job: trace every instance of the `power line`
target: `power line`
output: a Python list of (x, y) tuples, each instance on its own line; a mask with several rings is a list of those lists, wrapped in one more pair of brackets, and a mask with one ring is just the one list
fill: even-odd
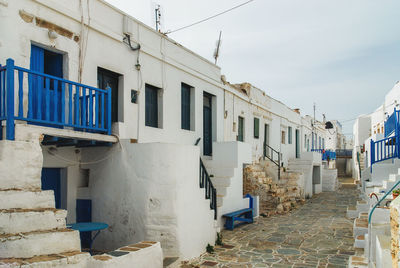
[(171, 31), (171, 30), (168, 31), (164, 34), (168, 34), (182, 30), (190, 27), (201, 23), (207, 21), (216, 17), (224, 14), (238, 8), (247, 4), (256, 0), (250, 0), (243, 3), (233, 7), (221, 12), (206, 18), (188, 25)]

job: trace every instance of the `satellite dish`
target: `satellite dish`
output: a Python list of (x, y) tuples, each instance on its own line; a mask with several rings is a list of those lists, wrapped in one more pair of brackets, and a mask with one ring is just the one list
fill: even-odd
[(325, 129), (333, 129), (333, 124), (329, 121), (328, 120), (325, 124)]

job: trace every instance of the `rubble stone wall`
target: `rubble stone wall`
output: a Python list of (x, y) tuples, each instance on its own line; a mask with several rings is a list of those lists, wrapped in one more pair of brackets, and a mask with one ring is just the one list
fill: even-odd
[(299, 178), (299, 174), (295, 173), (288, 173), (281, 169), (281, 173), (280, 180), (274, 180), (270, 174), (275, 171), (277, 174), (277, 167), (271, 165), (266, 161), (259, 161), (261, 162), (246, 166), (244, 170), (243, 183), (243, 194), (248, 194), (259, 196), (259, 207), (260, 215), (270, 216), (276, 214), (282, 214), (288, 212), (297, 207), (305, 201), (301, 196), (302, 190), (298, 185), (297, 181)]

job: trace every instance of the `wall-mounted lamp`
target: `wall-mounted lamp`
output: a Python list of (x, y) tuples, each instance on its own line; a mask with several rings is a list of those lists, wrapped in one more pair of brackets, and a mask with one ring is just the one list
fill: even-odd
[(57, 38), (58, 36), (58, 35), (55, 31), (51, 30), (50, 31), (49, 29), (48, 34), (49, 39), (53, 40)]

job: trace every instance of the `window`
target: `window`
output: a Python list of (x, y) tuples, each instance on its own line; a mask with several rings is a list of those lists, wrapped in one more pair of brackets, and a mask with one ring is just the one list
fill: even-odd
[(119, 78), (121, 75), (112, 71), (98, 67), (97, 69), (98, 83), (98, 87), (102, 89), (107, 89), (108, 87), (111, 88), (111, 114), (112, 122), (115, 122), (122, 121), (122, 115), (123, 113), (118, 114), (119, 105), (118, 98)]
[(319, 137), (319, 149), (322, 149), (322, 146), (321, 137)]
[(288, 144), (292, 144), (292, 127), (288, 127)]
[(307, 148), (307, 135), (304, 135), (304, 148)]
[(254, 138), (258, 139), (259, 137), (259, 118), (256, 118), (255, 116), (254, 121)]
[(325, 149), (325, 140), (326, 139), (322, 138), (322, 149)]
[(186, 84), (182, 83), (181, 86), (181, 128), (183, 129), (190, 130), (191, 128), (191, 89), (192, 87)]
[(286, 135), (285, 131), (282, 131), (281, 134), (281, 143), (284, 144), (286, 143)]
[(158, 114), (159, 110), (158, 107), (159, 103), (158, 100), (158, 96), (159, 88), (146, 84), (145, 87), (145, 124), (146, 126), (155, 127), (159, 127), (159, 118)]
[(243, 142), (244, 140), (244, 118), (239, 116), (238, 119), (238, 133), (237, 140)]

